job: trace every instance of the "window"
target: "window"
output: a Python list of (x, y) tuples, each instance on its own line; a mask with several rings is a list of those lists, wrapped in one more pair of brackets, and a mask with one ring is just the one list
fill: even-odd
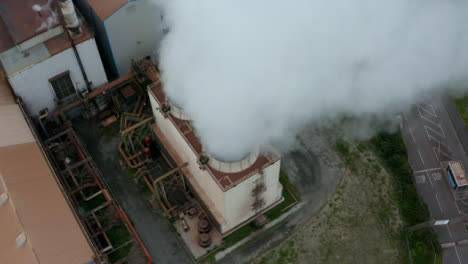
[(448, 166), (447, 170), (449, 181), (451, 185), (454, 190), (457, 189), (457, 185), (453, 176), (451, 169)]
[(71, 95), (75, 95), (75, 89), (73, 85), (73, 83), (70, 77), (69, 71), (60, 74), (50, 79), (49, 80), (55, 92), (56, 97), (60, 100), (62, 100), (66, 98)]

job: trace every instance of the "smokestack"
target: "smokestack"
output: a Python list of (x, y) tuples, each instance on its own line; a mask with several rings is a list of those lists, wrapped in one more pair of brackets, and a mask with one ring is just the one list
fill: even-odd
[(81, 33), (81, 29), (79, 20), (75, 10), (74, 4), (73, 4), (72, 0), (61, 0), (59, 1), (61, 10), (62, 13), (64, 18), (65, 24), (67, 28), (73, 36), (75, 36)]

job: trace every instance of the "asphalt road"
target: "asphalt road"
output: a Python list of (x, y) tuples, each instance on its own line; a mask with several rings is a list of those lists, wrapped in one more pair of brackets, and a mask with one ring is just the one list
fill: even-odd
[[(441, 166), (440, 162), (451, 160), (460, 160), (467, 169), (468, 167), (468, 158), (452, 121), (461, 122), (449, 114), (444, 103), (448, 99), (444, 97), (429, 99), (415, 105), (412, 109), (401, 116), (401, 129), (408, 152), (409, 161), (414, 173), (414, 181), (418, 191), (422, 198), (428, 205), (432, 220), (438, 220), (447, 219), (451, 220), (448, 225), (433, 226), (441, 244), (459, 242), (468, 239), (468, 233), (465, 229), (463, 217), (468, 214), (468, 201), (455, 201)], [(459, 245), (443, 249), (443, 262), (449, 264), (461, 264), (468, 263), (468, 247)]]

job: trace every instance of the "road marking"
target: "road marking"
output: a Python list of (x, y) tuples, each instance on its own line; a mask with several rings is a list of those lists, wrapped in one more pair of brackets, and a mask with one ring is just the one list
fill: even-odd
[(434, 181), (438, 181), (441, 180), (442, 176), (440, 172), (435, 172), (437, 173), (433, 173), (431, 174)]
[(458, 254), (457, 246), (456, 248), (455, 246), (455, 250), (457, 258), (459, 262), (459, 264), (463, 264), (462, 263)]
[(416, 143), (414, 135), (411, 128), (409, 128), (409, 131), (411, 136), (414, 143)]
[(430, 176), (428, 172), (426, 172), (428, 178), (432, 188), (432, 186), (433, 186)]
[(423, 116), (421, 112), (421, 110), (423, 110), (428, 113), (430, 114), (428, 115), (435, 116), (433, 117), (437, 118), (437, 114), (435, 112), (433, 108), (432, 111), (429, 110), (423, 107), (419, 104), (417, 104), (418, 111), (421, 117)]
[(416, 176), (416, 183), (420, 184), (425, 183), (425, 180), (426, 176), (424, 175), (420, 175)]
[(428, 137), (430, 137), (428, 129), (429, 130), (430, 130), (434, 133), (438, 135), (442, 138), (445, 138), (445, 134), (442, 128), (441, 127), (437, 127), (440, 129), (441, 133), (438, 132), (432, 128), (426, 125), (424, 125), (425, 131), (426, 129), (426, 135), (427, 133)]
[(433, 121), (424, 116), (421, 116), (421, 119), (423, 119), (431, 123), (435, 126), (439, 128), (443, 131), (443, 130), (440, 123), (436, 123)]
[(421, 153), (419, 149), (418, 150), (419, 156), (421, 160), (422, 164), (424, 164), (424, 161)]
[[(436, 192), (435, 196), (439, 207), (441, 212), (445, 215), (445, 214), (442, 208), (439, 200), (438, 197), (438, 196)], [(450, 237), (451, 237), (451, 233), (450, 233)], [(449, 231), (450, 232), (450, 229)]]
[(423, 172), (426, 172), (436, 170), (441, 170), (441, 168), (433, 168), (429, 169), (416, 171), (414, 171), (414, 175), (415, 174)]
[(440, 153), (441, 154), (447, 158), (446, 160), (454, 160), (452, 156), (449, 154), (441, 150), (440, 149), (440, 145), (439, 148), (433, 147), (434, 154), (439, 162), (440, 160), (441, 162), (440, 155), (441, 157)]
[(448, 224), (444, 226), (448, 227), (447, 228), (449, 232), (450, 237), (452, 238), (452, 234)]
[(460, 216), (461, 215), (466, 215), (464, 212), (460, 211), (460, 210), (458, 206), (457, 202), (455, 202), (456, 208)]

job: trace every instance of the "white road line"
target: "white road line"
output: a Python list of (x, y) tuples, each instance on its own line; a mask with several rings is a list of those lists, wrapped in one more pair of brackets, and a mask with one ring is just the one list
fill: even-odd
[(426, 172), (436, 170), (441, 170), (441, 168), (431, 168), (433, 169), (428, 169), (424, 170), (414, 171), (414, 175), (415, 174), (423, 172)]
[(418, 150), (419, 156), (422, 163), (423, 165), (424, 163), (424, 161), (421, 153), (419, 149)]
[(414, 143), (416, 143), (414, 135), (411, 128), (409, 128), (409, 131), (411, 136)]
[[(441, 206), (440, 202), (438, 198), (438, 196), (439, 195), (435, 194), (436, 199), (440, 210), (445, 216), (445, 214)], [(451, 233), (450, 233), (450, 237), (451, 237)], [(450, 232), (450, 229), (449, 231)]]
[(458, 251), (456, 246), (455, 245), (455, 250), (457, 258), (459, 262), (459, 264), (463, 264), (462, 263), (458, 254)]
[(437, 116), (434, 110), (432, 112), (429, 110), (425, 108), (418, 104), (417, 107), (420, 114), (422, 116), (420, 109), (421, 109), (433, 116), (437, 118)]
[(423, 119), (429, 122), (435, 126), (439, 127), (442, 131), (441, 123), (440, 125), (440, 123), (436, 123), (433, 121), (424, 116), (421, 116), (421, 119)]
[(428, 103), (422, 103), (421, 105), (427, 106), (431, 108), (432, 113), (437, 117), (436, 112), (432, 104)]
[(429, 137), (429, 131), (427, 130), (431, 130), (434, 133), (438, 135), (442, 138), (445, 138), (445, 134), (442, 128), (441, 127), (437, 127), (440, 129), (441, 133), (438, 132), (432, 128), (426, 125), (424, 125), (424, 127), (426, 131), (426, 132), (428, 135)]
[(461, 215), (465, 215), (465, 213), (461, 211), (460, 210), (458, 206), (457, 202), (455, 202), (456, 208), (460, 216)]
[(431, 185), (432, 188), (433, 186), (433, 182), (432, 184), (431, 178), (428, 172), (426, 171), (427, 176), (429, 179), (429, 181)]
[(450, 237), (452, 238), (452, 234), (448, 224), (444, 226), (448, 227), (447, 228), (449, 232)]
[(440, 160), (439, 155), (438, 155), (435, 147), (433, 147), (433, 151), (435, 156), (438, 162), (439, 161), (440, 163)]
[(438, 161), (440, 161), (440, 155), (441, 157), (440, 153), (441, 154), (447, 158), (449, 159), (447, 160), (454, 160), (454, 159), (449, 153), (445, 152), (440, 149), (440, 145), (438, 148), (434, 147), (433, 148), (434, 153)]

